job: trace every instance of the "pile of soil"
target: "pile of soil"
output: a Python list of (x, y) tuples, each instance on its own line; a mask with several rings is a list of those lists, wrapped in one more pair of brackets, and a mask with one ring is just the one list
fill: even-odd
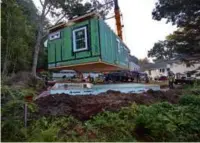
[(156, 91), (150, 90), (145, 93), (137, 94), (124, 94), (119, 92), (113, 91), (109, 91), (105, 93), (103, 93), (99, 95), (90, 95), (74, 96), (63, 94), (52, 95), (40, 98), (35, 101), (39, 108), (38, 113), (39, 111), (39, 115), (46, 116), (50, 115), (57, 116), (63, 116), (71, 115), (81, 120), (86, 120), (90, 118), (94, 115), (105, 110), (110, 111), (118, 111), (121, 107), (125, 107), (128, 106), (133, 103), (149, 105), (158, 102), (163, 101), (167, 101), (170, 103), (174, 104), (178, 103), (179, 100), (181, 95), (181, 89), (175, 89), (177, 90), (161, 91)]

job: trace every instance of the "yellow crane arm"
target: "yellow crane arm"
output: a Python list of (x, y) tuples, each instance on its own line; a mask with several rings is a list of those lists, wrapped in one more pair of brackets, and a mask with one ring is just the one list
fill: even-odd
[(118, 3), (118, 0), (114, 0), (114, 7), (115, 17), (117, 29), (117, 33), (118, 35), (121, 39), (122, 40), (123, 40), (122, 31), (122, 26), (121, 22), (120, 11)]

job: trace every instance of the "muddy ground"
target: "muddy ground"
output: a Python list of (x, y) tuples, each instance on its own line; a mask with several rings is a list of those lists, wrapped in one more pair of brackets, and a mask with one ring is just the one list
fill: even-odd
[(40, 98), (35, 101), (39, 108), (39, 115), (52, 115), (56, 116), (71, 115), (81, 120), (86, 120), (90, 118), (94, 115), (105, 110), (110, 111), (116, 111), (120, 109), (121, 107), (125, 107), (130, 105), (135, 102), (135, 103), (140, 104), (150, 105), (150, 104), (162, 101), (167, 101), (173, 104), (175, 104), (179, 101), (181, 94), (182, 94), (181, 89), (174, 89), (176, 90), (160, 91), (155, 91), (149, 90), (148, 92), (139, 94), (123, 94), (119, 92), (111, 91), (97, 95), (72, 96), (64, 94), (57, 95), (53, 95)]

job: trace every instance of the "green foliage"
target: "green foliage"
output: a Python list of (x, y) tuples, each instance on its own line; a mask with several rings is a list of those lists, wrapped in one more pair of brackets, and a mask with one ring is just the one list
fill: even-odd
[(181, 105), (193, 105), (200, 106), (200, 93), (199, 96), (193, 96), (195, 95), (191, 96), (192, 95), (186, 95), (182, 97), (180, 101), (179, 101)]
[(2, 6), (1, 4), (2, 12), (1, 22), (2, 30), (2, 35), (1, 39), (2, 43), (2, 51), (1, 58), (2, 68), (1, 70), (4, 75), (7, 75), (21, 71), (30, 71), (31, 67), (33, 66), (34, 71), (33, 75), (36, 76), (36, 67), (41, 68), (47, 69), (47, 50), (43, 46), (44, 41), (47, 39), (47, 33), (46, 28), (50, 25), (47, 15), (51, 14), (51, 18), (55, 18), (55, 23), (59, 22), (65, 18), (69, 19), (75, 15), (83, 15), (89, 10), (96, 7), (104, 18), (112, 7), (112, 3), (109, 4), (103, 7), (102, 8), (103, 4), (107, 2), (107, 0), (101, 1), (96, 0), (92, 0), (87, 2), (83, 2), (82, 0), (64, 0), (66, 1), (58, 0), (54, 1), (50, 0), (44, 0), (42, 5), (42, 9), (43, 13), (39, 12), (32, 0), (2, 0)]
[[(63, 1), (57, 0), (59, 1), (49, 1), (47, 0), (48, 4), (51, 5), (55, 8), (59, 8), (63, 11), (60, 13), (58, 13), (54, 10), (50, 12), (52, 16), (54, 18), (59, 16), (63, 14), (65, 14), (70, 18), (76, 15), (81, 16), (79, 15), (84, 15), (88, 10), (95, 9), (99, 12), (102, 17), (105, 18), (105, 17), (109, 12), (113, 6), (113, 3), (109, 3), (111, 2), (108, 0), (101, 0), (103, 1), (96, 0), (92, 0), (85, 2), (82, 1), (84, 0), (75, 0), (71, 1), (69, 0)], [(107, 5), (104, 5), (105, 4)]]
[[(132, 104), (132, 106), (123, 108), (116, 112), (106, 111), (100, 113), (89, 120), (81, 122), (70, 116), (68, 117), (64, 116), (60, 117), (53, 116), (41, 117), (39, 116), (36, 118), (29, 115), (28, 129), (23, 127), (23, 105), (24, 103), (23, 98), (27, 93), (31, 94), (31, 91), (27, 90), (21, 90), (11, 89), (7, 86), (2, 86), (2, 95), (3, 99), (2, 110), (2, 141), (35, 141), (52, 142), (59, 141), (63, 142), (96, 141), (162, 141), (160, 142), (167, 141), (200, 141), (199, 131), (200, 133), (200, 100), (199, 85), (193, 85), (186, 88), (187, 92), (185, 92), (186, 95), (182, 96), (178, 104), (172, 104), (165, 102), (158, 103), (147, 106), (143, 105)], [(29, 105), (29, 114), (37, 110), (33, 105)], [(10, 99), (8, 101), (4, 98)]]
[(52, 142), (58, 140), (57, 136), (58, 128), (59, 127), (55, 126), (55, 125), (54, 121), (53, 123), (49, 123), (47, 119), (43, 117), (43, 118), (40, 119), (34, 122), (34, 123), (29, 129), (28, 128), (29, 132), (27, 136), (27, 140), (31, 142), (35, 142), (39, 141), (44, 142)]
[(144, 66), (150, 63), (149, 59), (147, 58), (143, 58), (145, 59), (140, 59), (139, 58), (138, 63), (141, 68), (142, 68), (146, 67)]
[(185, 85), (184, 89), (186, 90), (183, 91), (185, 95), (195, 95), (199, 96), (200, 94), (200, 84), (198, 80), (197, 82), (196, 82), (192, 85)]
[(107, 112), (109, 111), (101, 113), (93, 118), (93, 119), (85, 123), (86, 127), (91, 127), (89, 128), (95, 131), (93, 132), (96, 132), (97, 139), (94, 141), (104, 141), (108, 142), (119, 141), (135, 141), (135, 139), (133, 135), (133, 131), (135, 126), (134, 119), (136, 115), (137, 109), (138, 108), (136, 104), (133, 104), (132, 106), (128, 108), (124, 108), (117, 113)]
[(21, 8), (23, 12), (23, 16), (24, 15), (26, 16), (28, 21), (34, 25), (32, 26), (36, 26), (39, 18), (38, 11), (34, 3), (33, 4), (33, 0), (27, 0), (29, 1), (25, 0), (16, 0), (17, 3)]
[(180, 105), (171, 105), (168, 103), (161, 103), (152, 105), (149, 107), (145, 106), (141, 106), (138, 113), (135, 121), (136, 125), (135, 131), (136, 135), (138, 138), (136, 139), (142, 140), (146, 139), (146, 141), (198, 141), (200, 138), (198, 134), (199, 131), (200, 133), (200, 121), (198, 120), (200, 117), (200, 105), (199, 107), (200, 98), (190, 95), (192, 96), (183, 96), (180, 101)]
[(173, 45), (173, 41), (169, 41), (165, 40), (166, 41), (160, 41), (154, 44), (153, 48), (152, 49), (148, 51), (148, 57), (155, 57), (157, 61), (158, 60), (168, 60), (174, 57), (175, 55), (174, 49), (175, 47)]
[(200, 4), (200, 3), (195, 0), (175, 0), (177, 1), (172, 0), (168, 0), (162, 1), (164, 0), (160, 0), (156, 3), (155, 8), (152, 13), (153, 18), (157, 20), (161, 20), (163, 18), (167, 18), (168, 22), (173, 22), (173, 24), (177, 24), (179, 26), (184, 26), (190, 22), (191, 21), (195, 21), (197, 16), (199, 16)]
[(32, 55), (32, 51), (33, 51), (31, 47), (34, 41), (34, 28), (27, 20), (26, 16), (24, 16), (22, 11), (20, 7), (14, 0), (10, 0), (8, 1), (4, 0), (2, 3), (2, 23), (1, 21), (2, 27), (2, 50), (1, 54), (2, 58), (2, 65), (3, 74), (6, 74), (23, 70), (27, 70), (29, 69), (31, 65)]
[(76, 126), (81, 125), (81, 122), (78, 121), (72, 117), (43, 117), (35, 121), (32, 121), (27, 131), (27, 141), (31, 141), (38, 142), (38, 141), (42, 142), (46, 142), (65, 141), (78, 141), (81, 139), (77, 139), (78, 135), (77, 137), (78, 133), (75, 131), (75, 127), (78, 127)]
[(46, 85), (45, 86), (45, 81), (43, 80), (38, 79), (34, 77), (30, 77), (30, 78), (27, 84), (28, 84), (28, 87), (32, 88), (39, 92), (40, 92), (45, 89)]
[(43, 78), (47, 77), (48, 79), (52, 79), (52, 72), (50, 71), (43, 71), (39, 73), (40, 77), (44, 77)]
[[(160, 20), (166, 18), (167, 22), (171, 22), (174, 24), (176, 24), (179, 29), (172, 34), (167, 37), (165, 41), (161, 41), (155, 44), (152, 50), (149, 51), (149, 56), (152, 57), (160, 58), (159, 54), (166, 53), (169, 57), (171, 53), (166, 52), (171, 50), (172, 48), (174, 52), (178, 54), (183, 54), (191, 56), (197, 55), (197, 59), (199, 57), (200, 51), (200, 46), (199, 44), (200, 40), (199, 35), (200, 37), (200, 3), (195, 0), (175, 0), (177, 1), (171, 0), (159, 0), (156, 4), (154, 9), (152, 13), (153, 19), (158, 20)], [(167, 45), (163, 44), (159, 44), (162, 43), (167, 43)], [(163, 51), (157, 49), (164, 49)]]
[[(1, 117), (2, 121), (1, 122), (2, 140), (5, 141), (18, 141), (25, 140), (26, 138), (24, 132), (23, 133), (24, 127), (23, 119), (24, 115), (24, 103), (25, 105), (24, 97), (28, 95), (33, 95), (34, 97), (34, 91), (31, 89), (17, 89), (11, 88), (8, 86), (2, 86), (1, 89)], [(31, 103), (29, 103), (28, 106), (29, 113), (34, 112), (38, 109), (37, 108), (35, 104)]]

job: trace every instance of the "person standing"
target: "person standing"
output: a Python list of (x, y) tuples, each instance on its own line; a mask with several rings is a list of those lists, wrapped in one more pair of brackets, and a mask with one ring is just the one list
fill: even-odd
[(137, 72), (136, 76), (137, 84), (140, 80), (140, 76), (139, 72)]
[(148, 83), (149, 83), (149, 78), (147, 74), (145, 74), (145, 82)]
[(172, 89), (175, 87), (173, 86), (175, 74), (169, 69), (168, 70), (168, 76), (169, 88)]

